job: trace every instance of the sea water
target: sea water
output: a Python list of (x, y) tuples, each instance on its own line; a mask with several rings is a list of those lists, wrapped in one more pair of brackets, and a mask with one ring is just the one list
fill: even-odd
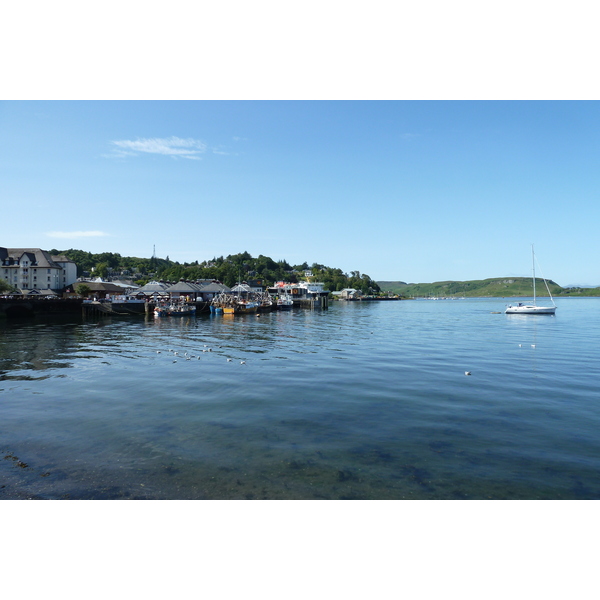
[(506, 299), (424, 300), (374, 302), (333, 302), (328, 310), (304, 310), (239, 316), (62, 318), (0, 321), (0, 498), (62, 499), (600, 499), (600, 299), (558, 299), (556, 315), (505, 315)]

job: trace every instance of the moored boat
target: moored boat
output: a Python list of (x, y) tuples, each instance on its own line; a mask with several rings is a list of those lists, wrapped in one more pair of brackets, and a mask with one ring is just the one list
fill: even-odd
[(158, 306), (154, 309), (154, 313), (155, 317), (176, 316), (194, 316), (196, 313), (196, 307), (193, 305), (185, 305), (169, 304), (171, 305)]
[(555, 314), (556, 306), (554, 302), (548, 285), (545, 279), (543, 280), (549, 295), (552, 306), (538, 306), (536, 302), (536, 288), (535, 265), (535, 258), (533, 245), (532, 244), (533, 282), (533, 299), (532, 303), (522, 303), (520, 302), (516, 305), (508, 305), (505, 311), (506, 314)]
[(291, 297), (286, 294), (280, 295), (277, 301), (277, 309), (280, 310), (291, 310), (293, 307), (293, 301)]

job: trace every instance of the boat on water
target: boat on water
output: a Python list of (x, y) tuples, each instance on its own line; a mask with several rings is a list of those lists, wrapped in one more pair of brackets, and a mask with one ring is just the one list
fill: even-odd
[(277, 300), (277, 310), (291, 310), (293, 307), (293, 301), (290, 296), (286, 294), (282, 294)]
[(532, 244), (532, 259), (533, 281), (533, 299), (532, 303), (522, 303), (520, 302), (515, 305), (508, 305), (504, 314), (555, 314), (556, 306), (554, 302), (546, 280), (543, 279), (545, 285), (552, 304), (552, 306), (539, 306), (536, 301), (536, 287), (535, 264), (535, 259), (534, 248)]
[(259, 302), (243, 300), (239, 300), (227, 306), (223, 306), (223, 314), (249, 314), (256, 313), (260, 305)]
[(156, 317), (175, 316), (194, 316), (196, 313), (196, 307), (192, 305), (182, 305), (170, 304), (172, 305), (158, 306), (154, 309), (154, 314)]
[(230, 293), (221, 293), (214, 298), (211, 304), (210, 311), (214, 314), (247, 314), (256, 313), (261, 305), (261, 301), (248, 296), (234, 295)]

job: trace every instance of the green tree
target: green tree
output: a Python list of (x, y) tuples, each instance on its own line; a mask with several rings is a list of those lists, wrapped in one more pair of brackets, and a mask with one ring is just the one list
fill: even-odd
[(75, 291), (78, 295), (86, 297), (91, 293), (91, 290), (89, 286), (85, 284), (81, 283), (82, 284), (78, 284), (75, 288)]
[(110, 265), (106, 262), (100, 262), (95, 265), (94, 271), (94, 275), (95, 275), (104, 279), (108, 274), (109, 266)]
[(8, 282), (2, 279), (0, 279), (0, 293), (12, 292), (15, 289)]

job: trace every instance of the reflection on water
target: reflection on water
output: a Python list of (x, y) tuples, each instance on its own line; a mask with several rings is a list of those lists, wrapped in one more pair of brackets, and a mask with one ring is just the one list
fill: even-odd
[(600, 494), (597, 388), (596, 324), (589, 311), (600, 312), (597, 300), (563, 300), (555, 317), (493, 314), (502, 308), (502, 300), (416, 301), (364, 304), (335, 303), (328, 311), (304, 310), (227, 318), (200, 315), (196, 318), (0, 321), (0, 498), (320, 498), (443, 499), (480, 498), (597, 498)]

